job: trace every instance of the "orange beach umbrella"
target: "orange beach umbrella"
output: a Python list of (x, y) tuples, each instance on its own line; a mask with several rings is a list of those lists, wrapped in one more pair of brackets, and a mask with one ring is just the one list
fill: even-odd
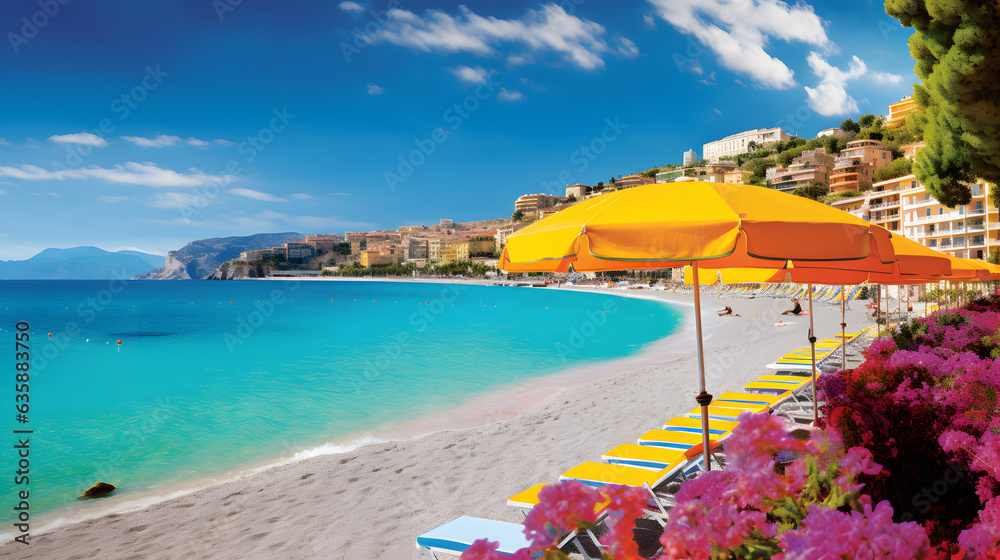
[[(885, 230), (872, 228), (868, 222), (820, 203), (762, 187), (702, 182), (684, 182), (641, 186), (595, 197), (531, 224), (509, 238), (498, 267), (508, 272), (567, 272), (571, 266), (577, 271), (667, 268), (696, 263), (719, 268), (782, 268), (787, 260), (806, 263), (837, 262), (842, 267), (865, 271), (890, 270), (893, 264), (892, 236)], [(701, 391), (696, 399), (701, 406), (706, 469), (710, 469), (709, 457), (708, 406), (713, 397), (706, 392), (697, 265), (693, 268), (698, 361)]]

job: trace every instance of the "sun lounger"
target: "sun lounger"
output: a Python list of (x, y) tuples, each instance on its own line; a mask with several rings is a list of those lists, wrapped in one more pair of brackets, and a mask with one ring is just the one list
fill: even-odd
[[(702, 433), (702, 423), (701, 418), (676, 417), (670, 420), (665, 424), (663, 429), (667, 430), (680, 431), (695, 433)], [(738, 423), (734, 421), (717, 420), (709, 419), (709, 433), (717, 436), (728, 435)]]
[[(708, 412), (710, 420), (719, 420), (736, 421), (740, 414), (744, 412), (763, 412), (770, 408), (766, 405), (745, 403), (741, 404), (737, 403), (714, 403), (708, 407)], [(701, 418), (701, 407), (699, 406), (694, 408), (687, 413), (687, 418)]]
[(782, 375), (763, 375), (757, 378), (757, 381), (763, 382), (782, 383), (797, 386), (795, 387), (801, 386), (811, 381), (811, 379), (804, 379), (798, 376)]
[(500, 542), (499, 553), (512, 556), (517, 550), (530, 546), (530, 542), (524, 534), (522, 525), (466, 516), (462, 516), (419, 535), (416, 542), (422, 556), (436, 559), (439, 552), (458, 555), (470, 547), (475, 540), (485, 538)]
[(790, 393), (806, 383), (802, 383), (796, 386), (792, 386), (782, 383), (775, 383), (763, 381), (754, 381), (744, 385), (744, 391), (752, 393), (759, 392), (776, 396), (781, 396), (785, 393)]
[(744, 392), (725, 392), (713, 398), (713, 403), (719, 406), (726, 406), (726, 402), (757, 404), (765, 404), (773, 408), (788, 397), (782, 397), (759, 394), (755, 394)]
[(659, 447), (672, 449), (687, 450), (702, 443), (702, 433), (684, 432), (673, 430), (654, 429), (647, 432), (640, 436), (637, 441), (638, 445)]
[(576, 480), (584, 484), (595, 487), (600, 487), (610, 484), (617, 484), (636, 487), (648, 486), (655, 489), (681, 472), (683, 464), (673, 465), (657, 470), (597, 462), (585, 462), (565, 472), (560, 476), (560, 480)]
[(635, 444), (622, 444), (607, 452), (602, 455), (602, 461), (610, 464), (625, 465), (653, 470), (661, 470), (687, 461), (684, 450), (661, 447), (646, 446)]

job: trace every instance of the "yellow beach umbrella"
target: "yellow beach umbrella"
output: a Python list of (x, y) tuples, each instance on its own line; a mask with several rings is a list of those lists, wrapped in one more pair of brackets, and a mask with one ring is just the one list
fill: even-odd
[[(835, 262), (860, 270), (890, 270), (894, 260), (889, 232), (874, 230), (868, 222), (818, 202), (761, 187), (703, 182), (685, 182), (642, 186), (598, 196), (533, 223), (509, 238), (498, 267), (508, 272), (567, 272), (571, 266), (577, 271), (668, 268), (697, 262), (716, 267), (781, 268), (788, 259), (806, 262)], [(701, 325), (698, 266), (693, 268), (697, 351), (701, 391), (696, 399), (702, 407), (703, 442), (709, 469), (708, 406), (713, 398), (706, 390)]]

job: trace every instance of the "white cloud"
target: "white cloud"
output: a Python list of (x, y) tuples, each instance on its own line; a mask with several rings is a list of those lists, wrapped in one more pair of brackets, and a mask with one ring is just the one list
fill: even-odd
[(898, 85), (902, 80), (902, 76), (895, 74), (883, 72), (874, 72), (870, 74), (871, 79), (875, 82), (882, 85)]
[(313, 198), (309, 195), (304, 193), (295, 193), (290, 196), (293, 198), (303, 200), (308, 200)]
[(204, 208), (213, 201), (204, 197), (186, 193), (174, 192), (167, 192), (165, 193), (156, 193), (151, 199), (149, 206), (164, 209), (189, 208)]
[(723, 116), (723, 113), (717, 108), (713, 108), (713, 111), (719, 115), (719, 116)]
[(140, 147), (147, 148), (159, 148), (177, 145), (178, 144), (186, 144), (198, 147), (207, 147), (210, 143), (207, 141), (191, 137), (185, 140), (177, 136), (169, 135), (159, 135), (153, 138), (149, 138), (133, 136), (122, 136), (122, 138)]
[(624, 37), (619, 37), (619, 46), (614, 50), (619, 57), (627, 59), (632, 59), (638, 57), (639, 53), (638, 47), (630, 40)]
[(237, 143), (224, 139), (215, 139), (214, 143), (229, 147), (229, 146), (233, 146), (237, 145)]
[(284, 202), (287, 200), (268, 193), (244, 188), (234, 188), (228, 190), (229, 193), (248, 198), (261, 201), (274, 202)]
[(652, 29), (656, 29), (656, 25), (655, 18), (652, 16), (647, 14), (643, 16), (643, 23), (647, 28)]
[(2, 195), (6, 194), (6, 192), (2, 190), (0, 190), (0, 195)]
[(130, 199), (125, 196), (109, 196), (105, 195), (100, 197), (100, 200), (106, 202), (115, 203), (125, 201)]
[(12, 144), (4, 138), (0, 138), (0, 145), (6, 146), (10, 146)]
[(509, 90), (505, 88), (501, 87), (497, 95), (497, 99), (503, 101), (519, 101), (524, 99), (525, 97), (522, 93), (516, 90)]
[(355, 2), (351, 1), (344, 1), (337, 6), (343, 11), (350, 13), (361, 13), (366, 10), (359, 4)]
[[(447, 54), (462, 52), (484, 57), (506, 58), (509, 64), (516, 65), (528, 63), (532, 54), (551, 52), (559, 55), (571, 64), (588, 71), (604, 67), (603, 55), (630, 56), (635, 45), (621, 37), (606, 38), (607, 31), (601, 24), (569, 14), (559, 5), (547, 3), (538, 10), (529, 10), (521, 19), (503, 19), (480, 16), (464, 6), (459, 6), (457, 16), (438, 10), (427, 10), (423, 16), (399, 8), (390, 10), (387, 25), (369, 38), (375, 43), (386, 42), (420, 51)], [(496, 49), (501, 44), (511, 44), (526, 51), (521, 53), (498, 53)]]
[(460, 66), (445, 69), (452, 73), (462, 81), (474, 84), (485, 84), (489, 76), (489, 72), (478, 65), (474, 68), (467, 66)]
[(809, 53), (807, 60), (814, 73), (821, 79), (816, 88), (804, 87), (808, 97), (807, 102), (810, 107), (819, 114), (826, 117), (858, 112), (857, 102), (847, 93), (846, 88), (847, 81), (857, 79), (864, 75), (867, 71), (865, 63), (855, 55), (845, 71), (831, 65), (820, 55), (814, 51)]
[(367, 91), (368, 95), (380, 95), (384, 93), (384, 88), (374, 84), (369, 83), (367, 87)]
[(104, 147), (109, 144), (106, 140), (94, 134), (85, 132), (60, 135), (54, 135), (48, 138), (51, 141), (63, 144), (76, 144), (87, 145), (95, 147)]
[(747, 75), (766, 88), (787, 89), (795, 84), (794, 73), (780, 60), (764, 51), (770, 37), (788, 42), (799, 42), (825, 49), (834, 48), (827, 38), (822, 19), (817, 16), (810, 5), (801, 2), (791, 6), (780, 0), (648, 0), (657, 10), (658, 15), (681, 32), (692, 35), (716, 54), (720, 63), (732, 71)]
[(118, 184), (139, 185), (154, 187), (196, 187), (216, 183), (226, 183), (236, 180), (236, 176), (228, 175), (213, 176), (191, 168), (187, 174), (161, 168), (152, 163), (143, 163), (129, 162), (122, 165), (117, 165), (112, 168), (93, 167), (68, 170), (57, 170), (51, 171), (32, 165), (22, 165), (18, 167), (0, 166), (0, 175), (22, 180), (58, 180), (95, 178)]

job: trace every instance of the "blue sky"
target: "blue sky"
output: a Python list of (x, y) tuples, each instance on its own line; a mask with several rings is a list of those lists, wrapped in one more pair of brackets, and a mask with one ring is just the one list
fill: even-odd
[(0, 47), (0, 103), (0, 259), (24, 259), (47, 247), (95, 245), (112, 251), (129, 248), (161, 254), (199, 238), (283, 231), (323, 233), (435, 222), (443, 217), (463, 221), (509, 216), (518, 195), (542, 192), (560, 194), (567, 183), (587, 183), (680, 161), (685, 150), (742, 130), (780, 126), (805, 138), (862, 113), (886, 114), (888, 105), (911, 92), (913, 63), (906, 42), (911, 33), (885, 14), (879, 1), (786, 3), (766, 0), (563, 0), (559, 2), (427, 2), (415, 0), (249, 2), (245, 0), (137, 1), (7, 0), (0, 7), (4, 43)]

